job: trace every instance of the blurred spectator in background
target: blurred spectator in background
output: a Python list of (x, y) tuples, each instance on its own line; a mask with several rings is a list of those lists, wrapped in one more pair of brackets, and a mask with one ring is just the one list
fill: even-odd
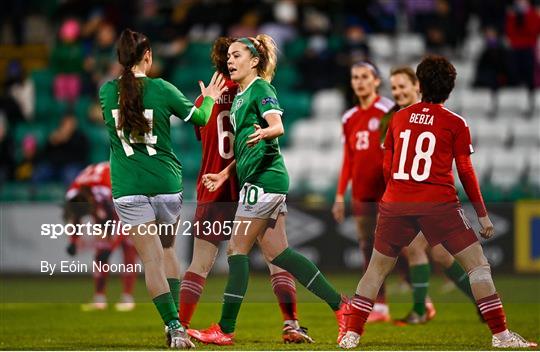
[(59, 40), (53, 49), (50, 61), (50, 65), (55, 73), (54, 82), (54, 92), (55, 98), (59, 101), (73, 102), (79, 97), (81, 89), (81, 80), (80, 75), (83, 71), (83, 50), (82, 45), (79, 40), (80, 28), (79, 22), (75, 19), (67, 19), (62, 24), (59, 31)]
[(528, 0), (515, 0), (512, 7), (508, 10), (505, 25), (506, 34), (509, 42), (516, 68), (518, 83), (526, 85), (529, 93), (529, 105), (526, 114), (532, 116), (534, 109), (534, 94), (535, 84), (534, 80), (535, 74), (535, 50), (540, 32), (540, 10), (532, 6)]
[(84, 65), (85, 69), (91, 76), (93, 92), (97, 92), (97, 89), (106, 81), (110, 79), (109, 74), (111, 67), (116, 61), (115, 43), (117, 35), (116, 30), (112, 24), (103, 21), (98, 28), (95, 35), (95, 43), (85, 60)]
[(509, 50), (505, 46), (502, 40), (494, 27), (488, 27), (484, 29), (484, 47), (480, 55), (476, 65), (476, 72), (473, 86), (479, 88), (489, 88), (491, 92), (491, 109), (489, 114), (494, 117), (498, 111), (498, 101), (497, 94), (499, 89), (505, 86), (512, 84), (514, 75), (512, 72), (512, 59)]
[(336, 61), (337, 65), (335, 69), (335, 75), (339, 76), (339, 82), (349, 82), (350, 72), (350, 68), (355, 62), (365, 61), (370, 59), (370, 49), (367, 41), (367, 37), (363, 27), (356, 21), (352, 21), (354, 22), (348, 26), (345, 31), (345, 41), (343, 46), (337, 56)]
[(25, 120), (27, 121), (33, 119), (35, 99), (34, 85), (32, 80), (27, 77), (20, 61), (16, 60), (11, 60), (7, 66), (6, 78), (4, 86), (4, 96), (2, 99), (2, 105), (4, 110), (7, 115), (9, 122), (13, 125), (18, 121)]
[(269, 34), (274, 40), (279, 50), (282, 52), (286, 43), (295, 39), (298, 35), (295, 25), (298, 19), (298, 11), (297, 6), (293, 0), (278, 0), (273, 7), (273, 21), (265, 22), (259, 29), (259, 33)]
[(6, 180), (11, 180), (13, 176), (13, 172), (15, 165), (14, 154), (15, 156), (15, 150), (12, 135), (8, 133), (8, 125), (6, 117), (0, 113), (0, 188)]
[(434, 11), (430, 14), (428, 18), (425, 18), (423, 35), (426, 43), (427, 51), (444, 55), (449, 53), (448, 50), (456, 48), (458, 40), (457, 35), (457, 29), (465, 24), (460, 23), (456, 23), (456, 19), (451, 11), (450, 5), (447, 0), (436, 0)]
[(37, 150), (37, 142), (35, 137), (31, 134), (27, 134), (22, 141), (22, 160), (18, 162), (15, 170), (15, 180), (20, 181), (30, 181), (33, 176), (36, 164)]
[(248, 37), (255, 37), (258, 33), (258, 25), (260, 19), (257, 10), (253, 10), (249, 11), (242, 16), (239, 23), (232, 26), (229, 30), (228, 35), (235, 38)]
[(89, 146), (87, 138), (81, 131), (77, 129), (77, 121), (74, 115), (68, 111), (64, 116), (55, 130), (50, 133), (45, 149), (39, 159), (39, 164), (34, 175), (33, 180), (38, 183), (52, 181), (61, 181), (66, 185), (70, 184), (81, 170), (88, 164)]
[(323, 13), (313, 8), (308, 8), (305, 10), (303, 27), (307, 38), (307, 45), (303, 55), (299, 60), (298, 65), (302, 78), (300, 83), (301, 88), (313, 91), (333, 87), (337, 82), (336, 76), (334, 71), (336, 55), (331, 49), (329, 45), (329, 34), (331, 27), (330, 19)]

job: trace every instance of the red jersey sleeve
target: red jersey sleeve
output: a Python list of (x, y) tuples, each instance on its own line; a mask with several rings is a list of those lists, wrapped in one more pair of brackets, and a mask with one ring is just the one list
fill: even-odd
[(455, 134), (453, 144), (453, 153), (454, 157), (462, 155), (467, 155), (473, 154), (474, 150), (472, 146), (472, 141), (471, 137), (470, 130), (464, 120), (463, 124), (459, 124), (459, 126)]
[(343, 159), (342, 166), (338, 182), (337, 189), (337, 195), (344, 195), (347, 189), (348, 184), (351, 177), (350, 162), (351, 164), (349, 148), (347, 141), (345, 130), (343, 132)]
[(461, 155), (456, 157), (456, 166), (460, 180), (468, 197), (472, 204), (479, 218), (487, 215), (487, 211), (485, 205), (480, 189), (473, 166), (469, 155)]

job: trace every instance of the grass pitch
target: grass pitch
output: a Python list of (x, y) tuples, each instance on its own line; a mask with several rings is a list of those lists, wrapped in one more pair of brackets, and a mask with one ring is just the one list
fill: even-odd
[[(165, 350), (162, 323), (147, 294), (141, 277), (138, 282), (136, 291), (137, 307), (133, 312), (117, 312), (111, 307), (120, 294), (120, 280), (116, 277), (111, 278), (109, 288), (109, 307), (106, 311), (90, 312), (81, 312), (80, 304), (90, 299), (92, 292), (92, 280), (87, 277), (3, 277), (0, 290), (0, 350)], [(440, 278), (433, 278), (429, 292), (436, 305), (437, 315), (433, 321), (421, 326), (397, 327), (389, 323), (369, 324), (360, 346), (361, 350), (482, 350), (491, 349), (489, 328), (480, 323), (473, 305), (457, 290), (445, 293), (441, 291), (444, 283)], [(330, 309), (302, 287), (297, 286), (299, 303), (298, 308), (301, 325), (309, 327), (309, 333), (315, 340), (315, 344), (305, 345), (286, 345), (281, 342), (281, 318), (267, 275), (252, 275), (244, 305), (241, 310), (237, 327), (236, 345), (227, 347), (197, 344), (198, 350), (337, 350), (335, 340), (337, 332), (334, 316)], [(540, 340), (540, 282), (537, 276), (499, 276), (494, 277), (504, 303), (510, 327), (525, 337), (536, 341)], [(202, 300), (192, 322), (193, 328), (205, 328), (219, 319), (221, 307), (221, 297), (225, 283), (225, 277), (214, 276), (209, 278)], [(411, 307), (411, 293), (399, 292), (396, 278), (388, 280), (389, 298), (392, 316), (396, 318), (403, 317)], [(330, 275), (331, 282), (344, 293), (352, 294), (360, 275)]]

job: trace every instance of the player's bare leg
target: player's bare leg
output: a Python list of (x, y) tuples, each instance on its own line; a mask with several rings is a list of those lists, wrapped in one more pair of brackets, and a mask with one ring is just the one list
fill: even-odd
[(477, 303), (477, 305), (483, 317), (490, 329), (493, 335), (492, 340), (492, 346), (501, 348), (522, 347), (535, 347), (536, 343), (527, 341), (517, 334), (507, 329), (506, 318), (502, 303), (498, 295), (492, 278), (490, 266), (484, 254), (481, 246), (479, 242), (475, 242), (455, 255), (456, 259), (468, 273), (472, 291)]
[[(364, 256), (365, 261), (364, 266), (364, 272), (368, 265), (373, 249), (376, 224), (376, 217), (369, 215), (362, 215), (360, 216), (355, 216), (358, 238), (360, 249)], [(372, 313), (368, 319), (368, 322), (387, 322), (391, 320), (389, 312), (389, 308), (386, 302), (385, 288), (384, 281), (377, 295), (376, 301)]]
[[(180, 288), (180, 300), (179, 317), (182, 325), (188, 328), (197, 305), (203, 291), (207, 277), (213, 266), (219, 250), (217, 244), (200, 238), (194, 237), (192, 260), (184, 275)], [(193, 331), (189, 328), (187, 333), (191, 335)]]
[[(265, 231), (258, 239), (258, 242), (266, 261), (276, 265), (287, 266), (281, 268), (289, 271), (300, 283), (329, 304), (335, 313), (338, 324), (339, 336), (339, 340), (344, 332), (344, 313), (346, 306), (346, 299), (337, 293), (320, 272), (316, 266), (304, 257), (289, 248), (286, 233), (286, 227), (285, 222), (286, 216), (283, 212), (277, 218)], [(306, 343), (314, 341), (307, 335), (307, 330), (305, 333)]]
[(339, 347), (349, 349), (358, 346), (367, 319), (373, 308), (374, 303), (380, 288), (387, 276), (391, 271), (396, 263), (397, 257), (390, 257), (383, 254), (374, 249), (367, 269), (358, 284), (355, 295), (351, 300), (347, 317), (346, 333), (339, 343)]
[[(289, 273), (283, 269), (270, 263), (270, 262), (265, 259), (269, 269), (271, 277), (271, 282), (274, 294), (278, 300), (279, 307), (283, 317), (283, 323), (282, 338), (285, 343), (311, 343), (315, 341), (308, 335), (307, 328), (300, 326), (298, 319), (296, 305), (296, 289), (294, 277)], [(278, 226), (283, 226), (280, 220), (280, 224), (275, 224)], [(263, 238), (259, 235), (259, 239)], [(284, 245), (288, 245), (286, 241)], [(261, 245), (261, 250), (264, 250)]]
[[(170, 338), (170, 347), (179, 348), (186, 348), (195, 347), (189, 339), (183, 328), (178, 320), (178, 315), (177, 308), (173, 299), (167, 279), (165, 267), (165, 259), (164, 248), (159, 237), (155, 235), (143, 234), (139, 233), (139, 226), (132, 226), (130, 233), (133, 242), (145, 269), (145, 280), (148, 291), (166, 326), (166, 333)], [(155, 222), (153, 221), (143, 224), (146, 229)], [(174, 244), (174, 237), (169, 236), (170, 245)], [(171, 260), (170, 256), (167, 260)]]
[[(137, 277), (137, 273), (135, 272), (129, 273), (127, 272), (122, 274), (123, 292), (121, 298), (119, 302), (115, 304), (115, 309), (118, 311), (132, 311), (135, 307), (135, 302), (132, 294)], [(135, 248), (130, 239), (124, 239), (121, 244), (123, 256), (123, 260), (124, 264), (128, 265), (132, 265), (136, 264), (137, 260), (137, 253)]]

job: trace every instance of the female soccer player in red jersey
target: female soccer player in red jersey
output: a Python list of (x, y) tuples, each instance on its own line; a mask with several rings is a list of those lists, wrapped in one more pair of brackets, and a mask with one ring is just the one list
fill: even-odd
[[(344, 148), (343, 161), (338, 183), (335, 201), (332, 211), (336, 221), (343, 222), (345, 214), (344, 197), (350, 180), (352, 184), (352, 208), (356, 222), (360, 247), (364, 257), (364, 271), (367, 267), (373, 248), (373, 240), (375, 229), (377, 204), (382, 196), (385, 186), (382, 170), (383, 154), (380, 144), (380, 138), (379, 127), (381, 119), (394, 105), (393, 101), (378, 95), (377, 90), (381, 83), (379, 72), (375, 65), (367, 61), (363, 61), (352, 65), (351, 70), (351, 86), (358, 101), (357, 105), (346, 112), (342, 117), (343, 131), (343, 144)], [(385, 288), (383, 284), (379, 293), (373, 313), (369, 316), (369, 321), (390, 321), (389, 309), (385, 299)]]
[[(227, 223), (231, 224), (235, 214), (239, 189), (236, 176), (232, 175), (223, 185), (214, 192), (210, 192), (202, 183), (202, 177), (206, 174), (217, 174), (228, 166), (234, 159), (234, 152), (233, 148), (234, 136), (230, 120), (230, 109), (239, 85), (230, 79), (227, 67), (227, 51), (234, 38), (221, 37), (216, 40), (212, 49), (211, 57), (216, 70), (227, 78), (226, 85), (228, 89), (215, 103), (209, 120), (206, 126), (194, 126), (198, 138), (202, 144), (202, 160), (197, 182), (197, 208), (193, 223), (199, 223), (201, 228), (206, 224), (222, 230), (205, 236), (202, 231), (194, 231), (194, 243), (192, 260), (183, 278), (180, 289), (180, 303), (179, 310), (180, 322), (188, 328), (205, 284), (207, 276), (212, 268), (219, 249), (219, 243), (230, 239), (224, 228)], [(287, 343), (295, 343), (314, 342), (307, 334), (307, 329), (299, 326), (296, 308), (296, 290), (294, 278), (291, 274), (278, 267), (268, 263), (273, 291), (278, 300), (284, 322), (282, 334), (283, 341)], [(197, 106), (203, 99), (199, 98), (196, 103)], [(214, 226), (219, 222), (222, 226)], [(194, 331), (188, 329), (188, 334)]]
[[(475, 303), (475, 300), (471, 290), (467, 274), (450, 253), (440, 243), (430, 249), (428, 243), (421, 232), (404, 250), (409, 266), (409, 276), (413, 294), (413, 309), (405, 318), (395, 321), (399, 325), (424, 323), (434, 318), (436, 311), (431, 301), (426, 300), (429, 286), (430, 267), (428, 253), (430, 251), (432, 260), (437, 263), (443, 268), (446, 275)], [(383, 142), (388, 124), (395, 112), (402, 108), (405, 108), (419, 101), (420, 97), (418, 78), (412, 68), (405, 66), (392, 69), (390, 77), (391, 89), (396, 106), (384, 117), (381, 132), (381, 139)]]
[(391, 120), (384, 145), (384, 175), (388, 183), (379, 207), (380, 211), (377, 223), (374, 250), (367, 270), (360, 281), (347, 313), (347, 332), (338, 345), (343, 348), (353, 348), (358, 346), (367, 318), (373, 307), (373, 302), (382, 283), (393, 267), (402, 248), (410, 244), (421, 230), (431, 247), (440, 243), (452, 254), (468, 273), (472, 291), (478, 307), (492, 334), (492, 346), (499, 348), (535, 347), (536, 343), (530, 342), (507, 329), (505, 312), (493, 282), (489, 264), (478, 240), (457, 198), (452, 170), (452, 165), (455, 159), (460, 180), (476, 211), (481, 228), (480, 235), (486, 239), (494, 235), (494, 227), (487, 213), (471, 161), (470, 155), (473, 151), (470, 132), (465, 119), (445, 108), (443, 104), (448, 98), (455, 84), (456, 72), (454, 66), (442, 56), (428, 56), (418, 65), (416, 73), (420, 83), (422, 101), (397, 112)]
[[(79, 173), (66, 192), (64, 208), (64, 219), (67, 223), (76, 224), (82, 223), (85, 216), (91, 216), (93, 222), (103, 224), (109, 220), (119, 220), (113, 208), (110, 174), (110, 166), (108, 161), (88, 166)], [(94, 242), (96, 253), (93, 261), (107, 263), (111, 253), (118, 247), (122, 248), (124, 264), (135, 264), (137, 259), (136, 250), (131, 240), (125, 236), (114, 233), (98, 239)], [(93, 301), (82, 306), (82, 311), (102, 310), (107, 308), (107, 300), (105, 295), (107, 276), (107, 272), (94, 272), (95, 291)], [(122, 274), (123, 288), (121, 300), (114, 306), (117, 311), (129, 311), (135, 308), (135, 304), (132, 295), (136, 278), (137, 272), (126, 272)], [(70, 242), (67, 248), (68, 254), (73, 256), (77, 253), (79, 242), (79, 236), (70, 236)]]

